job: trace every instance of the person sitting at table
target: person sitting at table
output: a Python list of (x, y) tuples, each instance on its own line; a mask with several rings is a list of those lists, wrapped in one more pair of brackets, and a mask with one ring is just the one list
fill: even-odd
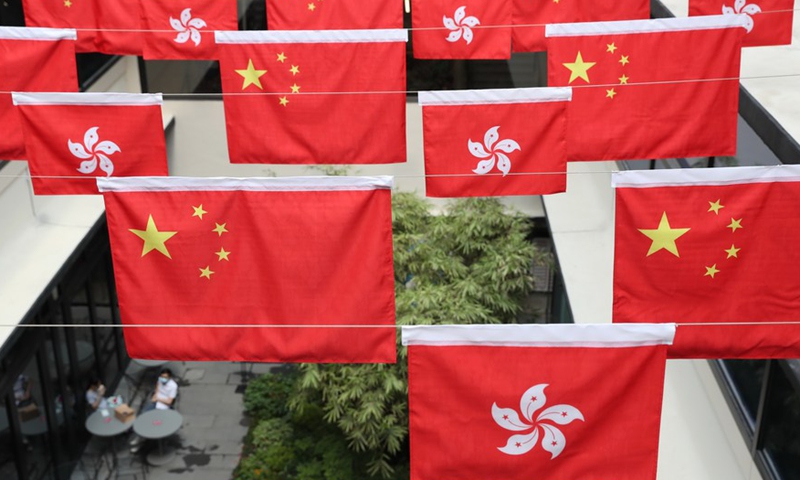
[[(174, 402), (177, 396), (178, 390), (178, 386), (172, 377), (172, 371), (168, 368), (163, 368), (157, 381), (154, 392), (150, 400), (142, 409), (143, 413), (156, 409), (167, 410), (173, 408)], [(133, 447), (130, 451), (135, 454), (140, 449), (141, 437), (136, 436), (129, 444)]]
[(104, 409), (108, 408), (108, 404), (107, 399), (103, 397), (106, 392), (106, 387), (104, 386), (99, 378), (93, 377), (90, 381), (88, 388), (85, 395), (87, 404), (90, 406), (93, 411), (100, 409)]
[(13, 389), (16, 407), (23, 407), (34, 403), (31, 392), (32, 385), (28, 377), (24, 374), (20, 374), (14, 382)]

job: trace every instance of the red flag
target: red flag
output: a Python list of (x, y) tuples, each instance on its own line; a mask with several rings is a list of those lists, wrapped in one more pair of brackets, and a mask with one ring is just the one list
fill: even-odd
[(392, 0), (372, 0), (368, 1), (358, 0), (266, 0), (268, 30), (314, 30), (337, 29), (398, 29), (403, 27), (403, 14), (401, 2)]
[(95, 17), (94, 2), (90, 0), (22, 0), (26, 26), (31, 27), (62, 28), (70, 28), (77, 29), (77, 42), (74, 49), (79, 52), (96, 52), (95, 45), (96, 21)]
[(125, 341), (131, 357), (172, 360), (212, 360), (274, 362), (334, 362), (395, 363), (395, 322), (390, 178), (339, 177), (279, 178), (262, 179), (154, 178), (98, 178), (98, 186), (104, 194), (121, 318), (124, 325), (263, 325), (259, 327), (125, 328)]
[(18, 113), (12, 104), (11, 91), (78, 91), (78, 85), (75, 60), (75, 30), (64, 29), (60, 30), (54, 29), (7, 27), (0, 27), (0, 93), (0, 107), (0, 159), (19, 160), (26, 158), (21, 121)]
[(745, 30), (743, 17), (717, 16), (594, 23), (547, 25), (549, 86), (569, 85), (575, 87), (569, 108), (567, 136), (568, 160), (612, 160), (735, 155), (738, 107), (740, 47)]
[(513, 7), (513, 24), (512, 35), (514, 52), (546, 51), (545, 34), (545, 25), (557, 23), (590, 22), (621, 20), (646, 19), (650, 18), (650, 0), (563, 0), (534, 1), (530, 0), (514, 0)]
[(636, 325), (567, 325), (553, 325), (491, 325), (403, 327), (402, 342), (408, 346), (411, 480), (455, 479), (512, 480), (614, 479), (619, 480), (655, 480), (667, 345), (672, 341), (675, 325)]
[(333, 30), (329, 31), (216, 32), (216, 40), (219, 45), (220, 63), (230, 159), (231, 163), (326, 164), (398, 163), (406, 161), (405, 124), (405, 43), (408, 33), (403, 30)]
[(792, 40), (792, 31), (794, 0), (689, 0), (689, 16), (726, 14), (730, 15), (742, 15), (746, 20), (746, 27), (747, 33), (743, 40), (743, 46), (788, 45)]
[(419, 92), (419, 103), (422, 107), (426, 182), (426, 192), (429, 197), (495, 196), (508, 195), (537, 195), (564, 192), (566, 188), (566, 146), (565, 139), (567, 102), (571, 99), (571, 88), (527, 88), (523, 89)]
[(412, 13), (412, 40), (414, 57), (422, 59), (510, 59), (512, 9), (511, 0), (411, 0)]
[[(97, 30), (94, 38), (95, 46), (95, 51), (112, 55), (132, 55), (141, 56), (143, 51), (144, 37), (141, 9), (139, 2), (132, 2), (128, 0), (94, 0), (95, 17)], [(70, 0), (75, 2), (84, 0)]]
[(159, 94), (95, 93), (13, 93), (12, 97), (22, 120), (27, 156), (35, 194), (44, 195), (77, 194), (98, 194), (94, 176), (164, 176), (168, 175), (166, 149), (161, 112), (162, 98)]
[(160, 1), (142, 1), (142, 12), (145, 28), (152, 31), (145, 37), (144, 50), (144, 58), (149, 59), (218, 59), (213, 30), (234, 30), (238, 29), (236, 2), (211, 0), (185, 0), (179, 4), (170, 4)]
[(800, 199), (800, 166), (754, 167), (644, 171), (632, 171), (615, 174), (616, 204), (613, 322), (679, 322), (676, 340), (668, 354), (675, 358), (800, 358), (800, 278), (797, 274), (800, 255), (794, 246), (800, 241), (800, 219), (795, 212)]

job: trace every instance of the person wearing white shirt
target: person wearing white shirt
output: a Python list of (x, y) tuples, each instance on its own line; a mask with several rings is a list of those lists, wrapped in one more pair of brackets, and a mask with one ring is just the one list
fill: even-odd
[[(174, 381), (172, 373), (169, 368), (163, 368), (156, 384), (154, 392), (148, 403), (142, 408), (142, 413), (150, 411), (154, 409), (167, 410), (173, 408), (178, 391), (178, 384)], [(140, 448), (141, 438), (137, 436), (130, 442), (131, 448), (131, 453), (137, 453)]]
[(106, 392), (106, 388), (98, 378), (92, 378), (90, 381), (89, 386), (86, 392), (85, 396), (87, 404), (90, 405), (93, 410), (104, 409), (108, 408), (108, 404), (107, 399), (103, 397)]

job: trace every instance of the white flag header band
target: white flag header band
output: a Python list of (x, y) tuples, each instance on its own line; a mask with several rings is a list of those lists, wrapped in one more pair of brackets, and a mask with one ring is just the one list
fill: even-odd
[(47, 41), (70, 40), (77, 40), (77, 31), (74, 29), (59, 29), (32, 27), (0, 27), (0, 39), (5, 40), (40, 40)]
[(215, 31), (215, 39), (217, 44), (264, 44), (287, 43), (333, 43), (408, 42), (408, 31), (404, 29), (376, 29), (374, 30), (323, 30), (319, 31), (303, 30), (269, 31)]
[(599, 22), (548, 24), (545, 28), (545, 37), (553, 37), (591, 36), (609, 34), (629, 34), (714, 29), (740, 27), (745, 28), (746, 18), (742, 15), (710, 15), (706, 16), (669, 18), (645, 20), (634, 20)]
[(315, 177), (280, 177), (250, 178), (212, 177), (97, 177), (97, 185), (100, 192), (180, 191), (334, 191), (391, 189), (393, 185), (393, 177), (389, 176), (369, 177), (349, 177), (343, 176)]
[(655, 170), (644, 170), (619, 172), (612, 174), (612, 187), (617, 188), (644, 188), (704, 185), (729, 185), (747, 183), (800, 182), (800, 165), (778, 165), (776, 166), (763, 166), (693, 169)]
[(89, 93), (85, 92), (75, 93), (64, 93), (50, 92), (46, 93), (16, 92), (12, 92), (12, 100), (14, 105), (100, 105), (143, 106), (162, 105), (163, 101), (162, 94), (143, 94), (106, 92), (102, 93)]
[(568, 87), (547, 87), (542, 88), (496, 89), (474, 90), (438, 91), (419, 91), (418, 96), (418, 101), (421, 106), (470, 105), (491, 104), (529, 103), (564, 101), (572, 101), (572, 89)]
[(505, 325), (451, 325), (429, 326), (402, 326), (402, 345), (451, 346), (498, 346), (521, 347), (589, 347), (602, 348), (662, 345), (671, 345), (676, 331), (676, 324), (572, 324), (522, 325), (517, 324)]

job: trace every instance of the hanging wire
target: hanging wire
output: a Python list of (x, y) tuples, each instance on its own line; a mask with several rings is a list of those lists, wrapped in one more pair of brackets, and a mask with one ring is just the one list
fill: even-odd
[[(306, 324), (0, 324), (0, 328), (127, 328), (135, 329), (146, 328), (211, 328), (215, 329), (230, 328), (240, 329), (245, 328), (260, 328), (293, 329), (297, 328), (358, 329), (397, 329), (407, 326), (433, 326), (413, 324), (405, 325), (355, 324), (317, 324), (310, 323)], [(751, 326), (763, 326), (800, 325), (800, 321), (791, 321), (785, 322), (770, 321), (766, 322), (704, 322), (691, 323), (681, 322), (649, 322), (653, 323), (673, 323), (679, 327)], [(618, 325), (637, 325), (637, 322), (623, 323), (614, 322)], [(506, 324), (510, 325), (524, 325), (522, 324)], [(476, 325), (487, 325), (485, 324), (472, 324)]]

